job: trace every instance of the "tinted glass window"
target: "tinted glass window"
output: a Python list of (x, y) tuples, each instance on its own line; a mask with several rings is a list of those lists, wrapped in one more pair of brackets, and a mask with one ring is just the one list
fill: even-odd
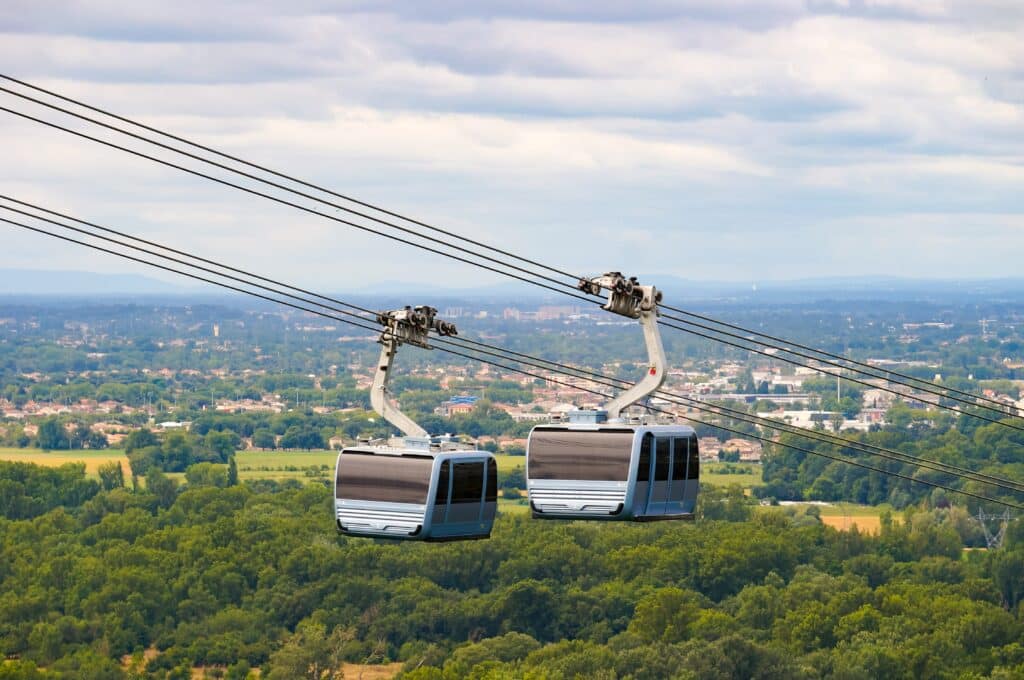
[(453, 469), (452, 504), (469, 503), (480, 503), (483, 494), (484, 472), (484, 465), (482, 461), (475, 463), (455, 463)]
[(497, 469), (496, 462), (492, 459), (488, 461), (487, 476), (487, 485), (486, 502), (496, 502), (497, 498)]
[(529, 455), (529, 476), (534, 479), (559, 479), (601, 481), (624, 481), (628, 480), (634, 433), (629, 430), (578, 431), (560, 430), (535, 430), (531, 436)]
[(670, 445), (671, 440), (667, 438), (656, 438), (656, 448), (655, 471), (654, 481), (667, 481), (669, 477)]
[(695, 436), (691, 436), (689, 442), (689, 460), (688, 479), (699, 479), (699, 460), (698, 441)]
[(688, 438), (675, 438), (673, 441), (673, 461), (672, 480), (685, 480), (688, 458)]
[(651, 452), (653, 437), (650, 433), (646, 433), (642, 438), (638, 465), (637, 482), (646, 482), (650, 481), (650, 470)]
[(343, 453), (340, 457), (337, 474), (337, 496), (344, 499), (421, 504), (426, 504), (433, 464), (432, 458), (388, 456), (360, 453)]
[(449, 461), (443, 461), (440, 466), (438, 483), (435, 498), (435, 505), (443, 505), (448, 503), (450, 465)]

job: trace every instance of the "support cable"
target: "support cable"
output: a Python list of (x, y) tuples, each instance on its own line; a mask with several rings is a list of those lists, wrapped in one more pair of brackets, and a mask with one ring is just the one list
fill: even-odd
[[(49, 232), (16, 222), (2, 218), (0, 218), (1, 221), (37, 232), (43, 234), (59, 238), (66, 241), (98, 250), (144, 264), (182, 275), (211, 284), (220, 286), (235, 291), (251, 295), (269, 301), (274, 302), (336, 320), (354, 325), (368, 330), (375, 331), (375, 327), (353, 322), (348, 319), (340, 318), (324, 312), (292, 304), (275, 298), (271, 298), (253, 291), (240, 288), (227, 284), (164, 266), (145, 260), (97, 246)], [(903, 458), (908, 458), (911, 460), (897, 459), (887, 455), (875, 454), (894, 461), (906, 464), (912, 464), (946, 474), (950, 474), (961, 478), (997, 486), (1006, 489), (1004, 485), (976, 478), (974, 472), (964, 469), (962, 473), (958, 474), (947, 469), (942, 469), (934, 467), (929, 464), (946, 465), (931, 461), (923, 460), (910, 455), (897, 452), (892, 452)], [(724, 416), (726, 412), (730, 411), (738, 415), (732, 416), (737, 420), (751, 424), (762, 424), (779, 429), (778, 424), (770, 421), (766, 423), (760, 422), (769, 420), (747, 414), (743, 414), (734, 410), (716, 406), (700, 406), (692, 403), (690, 407), (719, 416)], [(123, 246), (133, 247), (139, 250), (143, 250), (149, 254), (166, 259), (170, 259), (180, 264), (191, 267), (198, 268), (208, 272), (212, 271), (205, 268), (198, 267), (185, 262), (136, 247), (129, 244), (124, 244), (115, 240), (93, 234), (89, 235), (108, 240)], [(807, 450), (792, 446), (779, 442), (747, 433), (745, 433), (725, 427), (708, 423), (703, 423), (710, 426), (748, 436), (765, 441), (776, 443), (781, 446), (785, 446), (807, 452)], [(790, 434), (820, 441), (826, 441), (820, 437), (812, 436), (820, 433), (814, 433), (810, 431), (805, 431), (797, 432), (793, 430), (803, 430), (789, 425), (790, 429), (782, 431)], [(456, 355), (480, 361), (518, 372), (523, 373), (523, 372), (502, 364), (496, 364), (476, 357), (472, 357), (453, 350), (438, 348)], [(297, 296), (287, 294), (277, 290), (249, 282), (242, 281), (243, 283), (259, 287), (280, 294), (288, 295), (293, 298)], [(573, 385), (559, 381), (554, 382), (587, 392), (595, 393), (594, 391), (577, 385)], [(551, 369), (539, 364), (516, 360), (517, 362), (548, 370), (552, 370)], [(530, 373), (525, 373), (536, 378), (552, 381), (552, 378)], [(488, 352), (477, 349), (467, 348), (471, 351), (475, 351), (494, 356), (501, 356), (492, 352)], [(957, 492), (963, 492), (953, 488), (935, 484), (930, 485)], [(241, 281), (235, 277), (228, 276), (217, 272), (211, 272), (218, 276), (229, 278), (237, 281)], [(580, 376), (572, 375), (563, 371), (551, 371), (574, 378), (579, 378)], [(848, 440), (848, 444), (858, 447), (863, 443), (852, 440)], [(590, 379), (593, 382), (598, 382), (605, 385), (615, 387), (613, 383)], [(455, 344), (448, 341), (440, 339), (437, 341), (446, 344)], [(833, 457), (817, 452), (810, 452), (818, 455), (822, 455), (827, 458)], [(312, 304), (319, 305), (320, 303), (303, 299), (304, 301)], [(662, 409), (652, 409), (662, 413), (671, 413)], [(853, 462), (839, 458), (832, 458), (845, 462)], [(915, 478), (910, 478), (925, 483), (930, 483), (925, 480), (919, 480)], [(84, 230), (74, 229), (87, 234)], [(53, 222), (59, 226), (68, 226)], [(971, 494), (966, 495), (973, 495), (979, 498), (986, 498)], [(349, 313), (350, 316), (359, 316), (354, 314)], [(500, 350), (502, 348), (493, 348)], [(610, 396), (601, 394), (601, 396)]]
[(0, 73), (0, 78), (79, 106), (92, 111), (146, 130), (230, 160), (290, 181), (389, 216), (449, 236), (538, 267), (577, 281), (580, 276), (481, 242), (453, 232), (332, 190), (308, 181), (295, 177), (223, 152), (213, 148), (142, 123), (13, 77)]
[[(0, 87), (1, 91), (162, 148), (274, 187), (425, 239), (539, 278), (569, 289), (575, 289), (572, 285), (547, 276), (418, 232), (225, 165), (10, 89)], [(892, 371), (877, 369), (867, 364), (723, 322), (673, 307), (665, 307), (677, 312), (795, 346), (884, 373), (879, 375), (798, 352), (789, 347), (758, 343), (770, 348), (858, 373), (962, 403), (1006, 415), (1004, 407), (997, 401), (952, 388), (941, 387), (922, 379)], [(600, 304), (571, 290), (564, 290), (416, 243), (218, 178), (1, 106), (4, 111), (126, 152), (177, 169), (360, 229), (498, 273), (588, 302)], [(566, 276), (574, 276), (569, 273), (519, 256), (356, 200), (344, 195), (170, 134), (11, 77), (0, 74), (5, 79), (198, 148), (378, 211)], [(663, 321), (661, 325), (696, 335), (710, 340), (817, 370), (827, 375), (843, 376), (752, 348), (743, 346)], [(994, 419), (943, 404), (922, 399), (926, 404), (1022, 431), (1024, 427), (1019, 427), (1000, 419)], [(747, 338), (667, 314), (669, 319), (748, 342), (754, 342)], [(905, 397), (910, 395), (849, 377), (850, 381)], [(895, 375), (939, 388), (942, 392), (918, 385), (910, 385), (886, 376)], [(945, 393), (952, 392), (972, 397), (972, 402)], [(978, 404), (978, 400), (999, 405), (998, 409)]]

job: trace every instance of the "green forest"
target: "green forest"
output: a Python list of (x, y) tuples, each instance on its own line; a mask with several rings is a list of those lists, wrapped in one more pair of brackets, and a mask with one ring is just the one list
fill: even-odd
[[(330, 490), (323, 484), (228, 483), (225, 476), (193, 474), (184, 486), (154, 469), (137, 489), (116, 479), (87, 480), (80, 464), (52, 470), (11, 463), (0, 465), (0, 644), (8, 660), (0, 666), (0, 678), (189, 678), (195, 666), (213, 677), (313, 678), (333, 677), (343, 661), (365, 663), (402, 662), (404, 678), (424, 680), (464, 678), (1012, 678), (1024, 675), (1024, 524), (1012, 523), (1004, 548), (992, 552), (963, 550), (977, 532), (963, 507), (909, 508), (899, 516), (885, 516), (878, 536), (836, 531), (821, 524), (814, 512), (758, 506), (737, 488), (703, 490), (698, 521), (688, 523), (618, 524), (543, 522), (522, 517), (500, 517), (490, 540), (447, 544), (394, 543), (338, 536), (333, 527)], [(29, 494), (51, 505), (18, 520), (12, 497)]]
[[(1006, 427), (999, 423), (986, 423), (972, 418), (911, 409), (897, 402), (886, 414), (890, 424), (873, 432), (857, 434), (848, 432), (843, 435), (865, 443), (898, 451), (919, 458), (953, 464), (1006, 479), (1024, 479), (1024, 465), (1020, 453), (1024, 444), (1024, 432)], [(765, 498), (798, 499), (825, 501), (845, 500), (868, 505), (887, 503), (899, 508), (926, 500), (933, 506), (942, 506), (952, 502), (964, 502), (955, 493), (772, 444), (764, 465), (764, 485), (755, 492)], [(1018, 499), (1011, 493), (975, 482), (965, 482), (955, 476), (907, 464), (877, 459), (847, 447), (840, 449), (825, 443), (790, 434), (780, 436), (780, 442), (831, 455), (839, 453), (848, 458), (870, 464), (884, 470), (1015, 503)], [(989, 503), (989, 510), (996, 510), (999, 506)]]
[[(330, 488), (318, 476), (299, 481), (239, 480), (234, 453), (242, 448), (323, 449), (331, 438), (383, 437), (389, 429), (366, 410), (367, 394), (354, 377), (372, 364), (377, 348), (367, 337), (340, 343), (336, 332), (277, 314), (218, 306), (91, 306), (71, 308), (28, 305), (4, 312), (12, 320), (0, 328), (0, 396), (15, 410), (30, 403), (69, 406), (85, 398), (114, 404), (110, 413), (12, 417), (0, 424), (0, 446), (98, 450), (109, 444), (89, 427), (102, 420), (120, 425), (130, 470), (110, 462), (88, 476), (82, 463), (53, 468), (0, 463), (0, 679), (336, 678), (343, 663), (399, 665), (403, 679), (738, 678), (947, 678), (959, 680), (1024, 678), (1024, 521), (1010, 522), (1002, 547), (987, 551), (985, 536), (959, 495), (766, 443), (762, 485), (749, 496), (740, 488), (703, 485), (695, 523), (627, 524), (542, 522), (520, 515), (499, 517), (490, 541), (425, 545), (343, 537), (335, 531)], [(972, 390), (998, 385), (1014, 397), (1020, 369), (1004, 362), (1023, 342), (1008, 321), (993, 337), (959, 341), (960, 330), (982, 313), (1009, 319), (1015, 308), (932, 310), (923, 305), (851, 304), (852, 308), (824, 311), (815, 306), (729, 308), (745, 325), (786, 328), (798, 339), (863, 358), (876, 354), (942, 363), (946, 384)], [(522, 438), (532, 423), (515, 421), (495, 403), (528, 404), (542, 385), (471, 377), (442, 390), (434, 352), (408, 352), (402, 357), (404, 374), (393, 383), (406, 409), (431, 431)], [(843, 436), (1009, 478), (1024, 478), (1020, 433), (997, 425), (897, 404), (886, 413), (886, 425)], [(621, 376), (636, 375), (637, 335), (614, 326), (543, 324), (527, 328), (491, 317), (478, 330), (514, 349), (597, 368), (615, 359)], [(778, 507), (777, 500), (887, 503), (877, 535), (826, 527), (816, 507)], [(719, 362), (748, 356), (675, 333), (665, 343), (694, 373), (711, 374)], [(282, 402), (284, 412), (214, 413), (217, 400), (255, 398), (269, 393)], [(824, 406), (853, 414), (857, 389), (847, 385), (832, 405), (834, 382), (809, 379), (808, 392)], [(924, 313), (948, 315), (954, 329), (923, 329), (909, 345), (901, 340), (901, 318)], [(443, 418), (433, 409), (463, 390), (482, 397), (472, 413)], [(871, 459), (886, 471), (960, 487), (963, 483), (911, 465)], [(752, 426), (723, 417), (697, 430), (723, 441)], [(862, 460), (865, 454), (783, 434), (779, 442)], [(521, 471), (503, 474), (502, 488), (522, 489)], [(158, 430), (164, 421), (191, 421), (190, 429)], [(930, 378), (935, 370), (922, 363), (906, 370)], [(965, 489), (999, 497), (996, 491), (967, 485)], [(764, 392), (744, 379), (740, 391)]]

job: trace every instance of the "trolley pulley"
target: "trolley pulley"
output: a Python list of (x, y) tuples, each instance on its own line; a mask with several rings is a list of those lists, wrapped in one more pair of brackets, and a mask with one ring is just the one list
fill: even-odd
[(608, 299), (602, 308), (613, 313), (639, 320), (643, 329), (648, 356), (648, 367), (643, 378), (630, 388), (624, 391), (606, 405), (606, 416), (609, 421), (619, 420), (623, 411), (631, 405), (649, 396), (662, 386), (665, 379), (666, 359), (657, 322), (658, 307), (663, 295), (652, 285), (641, 285), (636, 276), (627, 278), (620, 272), (609, 272), (601, 276), (579, 280), (578, 289), (593, 295), (600, 295), (602, 290), (608, 290)]
[(608, 301), (601, 307), (608, 311), (639, 320), (643, 311), (657, 311), (657, 305), (662, 301), (662, 293), (653, 286), (641, 286), (636, 276), (627, 278), (621, 272), (610, 272), (601, 276), (590, 279), (582, 278), (578, 283), (577, 288), (592, 295), (600, 295), (602, 290), (608, 290)]
[(430, 349), (428, 341), (429, 332), (433, 329), (440, 337), (457, 336), (457, 330), (455, 324), (436, 318), (438, 309), (428, 306), (406, 307), (402, 309), (382, 312), (377, 315), (377, 322), (386, 327), (379, 341), (383, 343), (388, 335), (399, 344), (410, 344), (426, 349)]
[(388, 383), (395, 355), (402, 344), (408, 344), (430, 350), (429, 335), (431, 330), (444, 337), (457, 335), (456, 326), (452, 323), (436, 318), (437, 309), (429, 306), (406, 307), (401, 309), (379, 313), (376, 320), (385, 327), (378, 340), (382, 347), (370, 394), (372, 406), (376, 412), (397, 428), (408, 438), (424, 439), (428, 437), (427, 432), (399, 409), (398, 405), (389, 395)]

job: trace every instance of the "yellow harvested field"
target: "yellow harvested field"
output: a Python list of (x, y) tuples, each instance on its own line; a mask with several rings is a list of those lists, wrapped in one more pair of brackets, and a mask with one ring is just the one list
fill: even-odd
[(347, 663), (342, 666), (345, 680), (389, 680), (397, 675), (401, 670), (404, 664), (400, 663), (396, 663), (375, 665), (368, 665)]
[(821, 515), (821, 522), (840, 531), (849, 531), (855, 526), (860, 533), (876, 534), (880, 532), (880, 516), (829, 516)]
[(115, 461), (120, 463), (126, 478), (130, 478), (131, 472), (127, 458), (121, 450), (98, 451), (55, 451), (49, 452), (33, 449), (6, 449), (0, 449), (0, 461), (22, 462), (51, 467), (56, 467), (68, 463), (85, 463), (87, 474), (96, 475), (100, 466)]

